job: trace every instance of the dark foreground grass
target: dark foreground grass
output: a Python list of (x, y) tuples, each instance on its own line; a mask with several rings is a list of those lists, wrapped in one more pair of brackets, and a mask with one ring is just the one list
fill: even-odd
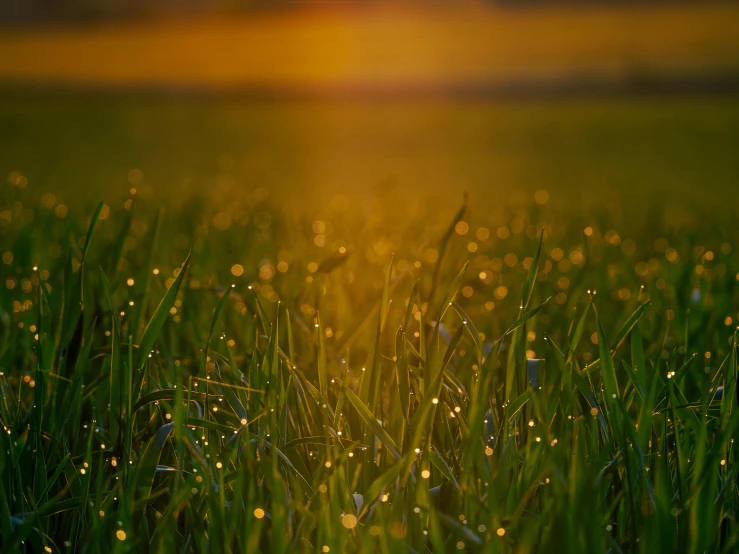
[(637, 234), (622, 237), (606, 216), (553, 222), (542, 207), (544, 195), (494, 226), (477, 224), (464, 212), (410, 219), (401, 231), (388, 231), (381, 218), (339, 201), (318, 220), (294, 221), (256, 196), (232, 213), (220, 212), (206, 202), (188, 201), (175, 213), (153, 213), (130, 198), (85, 216), (60, 207), (51, 196), (30, 204), (23, 176), (15, 174), (0, 196), (0, 420), (0, 541), (3, 552), (523, 552), (733, 552), (738, 546), (737, 456), (732, 448), (738, 425), (736, 329), (739, 267), (735, 230), (717, 220), (671, 233), (654, 218)]

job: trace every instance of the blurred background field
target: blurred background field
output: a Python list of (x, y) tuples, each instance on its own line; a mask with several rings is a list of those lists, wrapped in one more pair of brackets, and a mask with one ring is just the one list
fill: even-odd
[(136, 185), (140, 199), (177, 207), (192, 193), (219, 204), (250, 197), (259, 187), (278, 205), (309, 214), (318, 211), (339, 196), (364, 205), (377, 200), (383, 211), (402, 222), (408, 214), (407, 206), (445, 207), (440, 220), (450, 217), (465, 190), (470, 193), (476, 215), (503, 218), (507, 205), (532, 201), (536, 190), (548, 191), (550, 204), (564, 218), (592, 207), (610, 212), (621, 225), (640, 225), (651, 208), (663, 211), (672, 222), (699, 222), (705, 213), (730, 210), (739, 172), (739, 99), (709, 96), (646, 98), (439, 101), (353, 101), (294, 100), (274, 102), (129, 99), (124, 97), (78, 99), (70, 97), (6, 98), (0, 105), (0, 166), (5, 174), (20, 170), (38, 196), (50, 192), (70, 207), (89, 210), (100, 198), (112, 202)]
[(560, 81), (617, 83), (642, 79), (715, 77), (739, 70), (739, 39), (736, 32), (739, 10), (735, 3), (607, 3), (569, 4), (557, 3), (496, 5), (483, 3), (347, 3), (305, 2), (280, 9), (182, 15), (179, 4), (158, 15), (107, 18), (91, 21), (68, 20), (53, 24), (6, 27), (0, 40), (0, 78), (23, 83), (85, 85), (108, 87), (187, 87), (205, 90), (261, 91), (265, 94), (297, 90), (317, 92), (427, 90), (434, 92), (485, 88), (512, 82), (545, 85)]
[(165, 3), (93, 6), (81, 3), (6, 5), (0, 42), (0, 173), (22, 172), (39, 195), (51, 191), (70, 206), (86, 206), (127, 193), (133, 169), (141, 195), (165, 204), (179, 202), (188, 194), (206, 189), (227, 201), (262, 187), (281, 204), (314, 211), (337, 196), (363, 200), (384, 195), (427, 206), (467, 191), (490, 212), (546, 188), (554, 206), (577, 212), (592, 204), (633, 216), (624, 224), (640, 223), (652, 207), (661, 207), (674, 221), (703, 217), (699, 209), (724, 208), (739, 176), (738, 145), (739, 7), (734, 3), (485, 4), (289, 4), (271, 9), (194, 2), (185, 10)]

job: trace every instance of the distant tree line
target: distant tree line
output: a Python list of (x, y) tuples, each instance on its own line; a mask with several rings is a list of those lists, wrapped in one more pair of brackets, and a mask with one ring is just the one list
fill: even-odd
[[(323, 4), (370, 3), (430, 5), (484, 3), (513, 6), (578, 5), (609, 4), (632, 4), (657, 3), (666, 4), (707, 3), (711, 0), (0, 0), (0, 24), (27, 24), (71, 21), (82, 22), (86, 21), (135, 19), (168, 14), (195, 15), (222, 12), (231, 12), (285, 8), (308, 5), (312, 2)], [(713, 0), (719, 2), (729, 0)]]

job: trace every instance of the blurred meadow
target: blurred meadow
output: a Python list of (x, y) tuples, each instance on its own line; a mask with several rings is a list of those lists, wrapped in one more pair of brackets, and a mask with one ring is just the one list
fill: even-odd
[(8, 552), (589, 552), (733, 552), (739, 543), (737, 471), (739, 270), (736, 191), (739, 175), (739, 9), (734, 3), (458, 4), (283, 4), (279, 8), (233, 3), (71, 3), (12, 3), (0, 8), (0, 422), (0, 548)]

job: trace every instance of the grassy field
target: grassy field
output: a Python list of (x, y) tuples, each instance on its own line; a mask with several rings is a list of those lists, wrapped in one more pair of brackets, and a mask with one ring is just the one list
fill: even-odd
[(736, 134), (739, 106), (733, 99), (680, 99), (455, 105), (247, 104), (40, 101), (7, 101), (1, 110), (0, 168), (8, 177), (0, 187), (0, 533), (1, 550), (9, 552), (580, 552), (733, 552), (739, 543), (737, 479), (737, 320), (739, 316), (739, 236), (735, 223)]
[(413, 214), (440, 208), (451, 217), (450, 196), (456, 203), (465, 191), (470, 194), (474, 215), (487, 225), (502, 225), (510, 215), (510, 206), (529, 201), (538, 189), (550, 191), (549, 207), (561, 217), (583, 216), (595, 205), (609, 213), (613, 225), (635, 231), (654, 207), (671, 223), (687, 220), (698, 224), (707, 213), (728, 216), (739, 173), (734, 147), (739, 141), (739, 100), (729, 96), (630, 97), (599, 99), (458, 102), (450, 101), (294, 101), (274, 102), (171, 100), (53, 97), (47, 95), (25, 99), (9, 96), (0, 103), (0, 175), (20, 170), (31, 183), (27, 191), (38, 201), (44, 193), (54, 193), (58, 201), (89, 214), (100, 198), (112, 202), (129, 191), (129, 172), (135, 168), (143, 174), (136, 181), (139, 197), (156, 204), (180, 206), (184, 200), (200, 195), (220, 209), (247, 200), (260, 188), (287, 209), (319, 216), (335, 197), (345, 197), (389, 218), (402, 228)]

